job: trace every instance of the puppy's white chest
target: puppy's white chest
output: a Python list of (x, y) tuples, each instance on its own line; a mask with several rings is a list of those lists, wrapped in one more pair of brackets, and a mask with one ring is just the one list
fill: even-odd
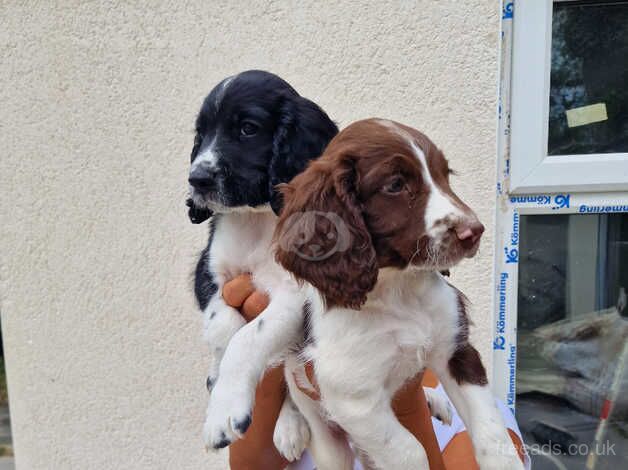
[(279, 267), (273, 260), (271, 250), (272, 239), (276, 223), (276, 216), (270, 212), (256, 212), (254, 213), (237, 213), (221, 214), (216, 222), (210, 253), (210, 266), (213, 273), (219, 281), (224, 282), (242, 273), (251, 273), (256, 278), (266, 278), (279, 271)]
[(368, 302), (360, 311), (337, 308), (318, 314), (314, 326), (315, 345), (312, 356), (324, 359), (319, 369), (332, 383), (337, 375), (337, 370), (342, 368), (346, 383), (370, 383), (373, 388), (385, 386), (392, 390), (424, 368), (430, 360), (430, 356), (443, 345), (451, 344), (455, 335), (457, 322), (455, 303), (455, 294), (450, 286), (437, 275), (425, 274), (400, 273), (392, 277), (384, 273)]

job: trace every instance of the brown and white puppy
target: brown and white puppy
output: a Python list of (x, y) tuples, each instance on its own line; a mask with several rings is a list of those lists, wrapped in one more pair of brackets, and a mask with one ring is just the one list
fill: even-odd
[[(469, 342), (466, 298), (438, 272), (476, 254), (484, 228), (473, 211), (454, 193), (449, 184), (450, 169), (442, 152), (422, 133), (392, 121), (372, 119), (352, 123), (332, 140), (322, 156), (282, 189), (284, 205), (275, 234), (278, 262), (304, 284), (308, 305), (311, 343), (306, 347), (306, 356), (313, 361), (322, 400), (317, 404), (291, 385), (291, 396), (311, 426), (311, 449), (316, 456), (318, 420), (323, 416), (341, 426), (361, 455), (368, 455), (367, 467), (381, 469), (428, 469), (428, 461), (423, 447), (397, 420), (391, 408), (391, 398), (404, 382), (428, 366), (436, 372), (470, 433), (481, 469), (523, 469), (495, 404), (479, 354)], [(344, 469), (346, 464), (323, 466), (318, 462), (318, 469)], [(288, 365), (298, 372), (299, 364), (289, 361)]]

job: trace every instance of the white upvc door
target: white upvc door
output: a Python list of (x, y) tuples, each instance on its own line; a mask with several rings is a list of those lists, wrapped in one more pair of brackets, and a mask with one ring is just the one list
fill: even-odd
[[(597, 1), (503, 0), (501, 53), (494, 293), (493, 390), (516, 414), (527, 444), (535, 450), (532, 468), (628, 468), (628, 345), (628, 188), (628, 1)], [(541, 447), (549, 441), (559, 447)]]
[[(555, 192), (587, 192), (628, 190), (628, 151), (609, 153), (548, 155), (548, 120), (550, 108), (550, 74), (552, 55), (552, 17), (554, 2), (547, 0), (528, 0), (516, 2), (513, 30), (512, 73), (512, 99), (511, 120), (512, 142), (510, 190), (512, 194)], [(572, 115), (580, 114), (585, 119), (601, 119), (608, 103), (593, 103), (570, 110)]]

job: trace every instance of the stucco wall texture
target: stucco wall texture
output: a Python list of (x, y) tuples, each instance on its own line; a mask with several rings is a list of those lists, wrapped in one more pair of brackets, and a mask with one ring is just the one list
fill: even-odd
[(425, 131), (445, 151), (459, 175), (453, 179), (454, 188), (477, 212), (488, 227), (479, 256), (454, 270), (453, 280), (474, 302), (475, 340), (487, 363), (490, 359), (492, 249), (495, 173), (499, 8), (497, 0), (455, 1), (227, 2), (166, 2), (137, 0), (130, 2), (0, 2), (0, 41), (1, 263), (2, 320), (16, 458), (18, 469), (226, 469), (225, 455), (206, 454), (200, 437), (206, 402), (204, 346), (201, 337), (201, 318), (192, 299), (191, 278), (195, 257), (206, 241), (206, 226), (192, 226), (187, 219), (184, 202), (195, 114), (205, 94), (223, 77), (245, 69), (262, 68), (280, 74), (306, 96), (318, 102), (342, 127), (359, 118), (378, 116), (398, 120)]

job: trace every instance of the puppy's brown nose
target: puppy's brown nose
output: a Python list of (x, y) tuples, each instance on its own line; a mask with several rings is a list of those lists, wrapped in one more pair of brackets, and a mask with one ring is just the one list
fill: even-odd
[(474, 246), (479, 240), (484, 232), (485, 228), (479, 221), (475, 220), (471, 222), (464, 222), (456, 226), (455, 230), (457, 237), (465, 248), (470, 248)]

